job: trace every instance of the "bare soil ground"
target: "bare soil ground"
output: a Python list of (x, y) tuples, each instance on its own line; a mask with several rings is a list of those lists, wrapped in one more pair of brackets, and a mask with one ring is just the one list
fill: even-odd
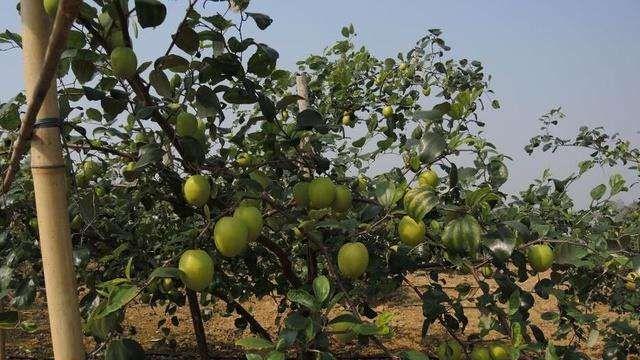
[[(404, 286), (397, 293), (378, 300), (374, 308), (378, 312), (386, 311), (394, 314), (392, 325), (395, 333), (394, 337), (384, 342), (390, 350), (419, 349), (430, 352), (440, 340), (449, 336), (443, 327), (437, 324), (433, 326), (427, 339), (421, 340), (422, 314), (421, 303), (418, 297), (410, 287)], [(163, 337), (157, 327), (157, 322), (165, 317), (161, 309), (151, 309), (146, 306), (134, 305), (127, 311), (125, 325), (135, 326), (136, 330), (135, 338), (144, 346), (150, 359), (191, 359), (196, 357), (195, 341), (187, 306), (178, 310), (179, 326), (172, 328), (171, 336), (175, 339), (178, 345), (178, 349), (171, 349), (161, 341)], [(38, 323), (40, 329), (32, 334), (16, 331), (7, 334), (9, 359), (46, 359), (52, 357), (45, 307), (40, 307), (27, 312), (26, 316)], [(244, 331), (238, 330), (234, 325), (234, 317), (215, 316), (204, 324), (212, 356), (216, 359), (226, 359), (243, 358), (241, 351), (233, 345), (236, 340), (248, 334), (248, 330)], [(274, 334), (278, 331), (274, 320), (277, 315), (277, 304), (271, 297), (242, 303), (270, 333)], [(542, 313), (556, 310), (556, 303), (553, 297), (547, 300), (536, 297), (534, 306), (530, 312), (532, 322), (539, 326), (548, 337), (555, 331), (555, 325), (540, 318)], [(356, 345), (345, 346), (335, 343), (335, 352), (345, 358), (364, 357), (375, 358), (381, 355), (380, 351), (371, 347), (363, 348)], [(472, 303), (468, 303), (465, 310), (469, 319), (469, 324), (464, 334), (478, 332), (479, 312), (474, 308)], [(443, 279), (447, 288), (452, 288), (463, 282), (474, 283), (470, 276), (462, 275), (444, 275)], [(582, 350), (595, 359), (601, 358), (602, 342), (590, 348), (581, 343)], [(602, 306), (596, 309), (603, 319), (611, 319), (618, 316)], [(425, 276), (412, 276), (408, 279), (420, 288), (425, 285)], [(536, 284), (538, 278), (530, 278), (522, 287), (530, 289)], [(86, 349), (95, 349), (95, 344), (86, 338)], [(223, 303), (214, 305), (214, 312), (223, 309)]]

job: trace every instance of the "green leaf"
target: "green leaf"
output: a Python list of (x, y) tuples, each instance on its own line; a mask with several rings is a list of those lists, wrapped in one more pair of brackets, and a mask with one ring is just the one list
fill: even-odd
[(82, 84), (86, 83), (92, 79), (97, 69), (94, 63), (90, 61), (79, 59), (74, 59), (71, 63), (72, 70), (78, 81)]
[(285, 321), (286, 327), (297, 331), (304, 330), (307, 326), (307, 325), (310, 320), (300, 314), (296, 312), (294, 312), (287, 317)]
[(438, 122), (442, 120), (443, 115), (444, 114), (437, 110), (424, 110), (420, 111), (416, 111), (414, 114), (414, 119), (419, 120), (424, 120), (430, 122)]
[(602, 198), (606, 191), (606, 185), (602, 184), (600, 184), (592, 189), (590, 193), (592, 199), (596, 201)]
[(625, 191), (625, 179), (619, 174), (615, 174), (611, 176), (609, 180), (610, 190), (612, 196), (622, 191)]
[(254, 13), (246, 12), (246, 15), (250, 16), (253, 19), (260, 30), (265, 30), (273, 21), (270, 17), (264, 14), (258, 13)]
[(559, 358), (556, 352), (554, 345), (550, 342), (549, 342), (545, 351), (545, 360), (559, 360)]
[(156, 278), (174, 278), (181, 279), (184, 277), (184, 273), (179, 269), (178, 268), (166, 267), (161, 267), (154, 269), (152, 273), (149, 276), (149, 280), (152, 280)]
[(322, 116), (317, 110), (308, 109), (299, 113), (297, 117), (297, 128), (300, 130), (308, 130), (315, 129), (321, 132), (326, 132), (327, 130), (325, 121)]
[(301, 96), (297, 95), (287, 95), (278, 101), (276, 105), (276, 109), (278, 110), (282, 110), (299, 100), (303, 99)]
[(157, 0), (136, 0), (135, 3), (136, 13), (138, 18), (138, 22), (142, 28), (154, 27), (158, 26), (163, 23), (165, 19), (167, 10), (164, 4)]
[(137, 296), (139, 289), (136, 285), (122, 285), (116, 288), (110, 293), (108, 303), (104, 310), (97, 316), (103, 317), (121, 309)]
[(382, 206), (386, 208), (390, 208), (394, 206), (404, 195), (404, 191), (402, 187), (397, 187), (395, 182), (389, 181), (381, 181), (376, 184), (375, 191), (375, 195), (378, 201)]
[(520, 306), (520, 294), (519, 290), (516, 289), (516, 290), (512, 292), (511, 296), (509, 298), (509, 315), (512, 316), (517, 313), (518, 310)]
[(429, 132), (424, 132), (422, 138), (418, 144), (417, 153), (423, 163), (431, 163), (440, 156), (446, 147), (446, 142), (443, 136), (437, 133)]
[(295, 302), (308, 308), (315, 311), (319, 310), (319, 306), (314, 297), (314, 296), (305, 290), (299, 289), (290, 290), (287, 294), (287, 297), (290, 301)]
[(11, 131), (17, 130), (20, 126), (21, 122), (19, 112), (19, 106), (12, 102), (10, 102), (3, 105), (0, 109), (0, 128)]
[(13, 329), (18, 324), (19, 320), (19, 315), (17, 311), (3, 311), (5, 312), (0, 312), (0, 329)]
[(8, 44), (12, 44), (20, 48), (22, 47), (22, 39), (20, 35), (16, 33), (14, 33), (8, 30), (5, 30), (4, 33), (0, 33), (0, 43)]
[(236, 86), (227, 90), (223, 95), (223, 99), (228, 102), (234, 104), (252, 104), (257, 101), (257, 97), (253, 94), (250, 93), (244, 89)]
[(19, 323), (18, 328), (21, 330), (31, 334), (36, 332), (39, 328), (38, 326), (35, 322), (31, 321), (23, 321)]
[(105, 356), (105, 360), (142, 360), (146, 357), (143, 349), (140, 344), (133, 340), (124, 338), (112, 341), (109, 345), (106, 351)]
[(428, 357), (424, 354), (420, 352), (413, 350), (409, 350), (404, 352), (401, 354), (403, 360), (428, 360)]
[(172, 94), (172, 88), (170, 84), (169, 80), (166, 75), (162, 70), (155, 69), (150, 72), (149, 77), (149, 81), (151, 85), (158, 94), (163, 97), (170, 97)]
[(189, 61), (182, 57), (174, 54), (170, 54), (159, 58), (155, 61), (154, 66), (156, 69), (161, 70), (167, 69), (175, 73), (181, 73), (186, 72), (189, 67)]
[(259, 44), (257, 48), (255, 53), (249, 58), (247, 65), (247, 71), (251, 73), (255, 74), (261, 77), (266, 77), (270, 75), (275, 69), (277, 60), (279, 56), (278, 52), (271, 48), (263, 44)]
[(330, 291), (330, 282), (326, 276), (322, 275), (315, 278), (313, 282), (313, 288), (315, 296), (319, 303), (323, 303), (329, 295)]
[(197, 52), (199, 48), (199, 37), (197, 33), (191, 28), (187, 26), (182, 26), (181, 28), (175, 36), (175, 43), (177, 47), (181, 49), (185, 52), (189, 54), (193, 54)]
[(157, 163), (161, 161), (164, 154), (164, 150), (160, 146), (159, 144), (153, 143), (142, 146), (139, 151), (140, 159), (136, 163), (136, 170), (144, 167), (151, 164)]
[(579, 266), (585, 262), (581, 260), (589, 254), (589, 250), (582, 246), (564, 243), (556, 245), (554, 249), (554, 253), (555, 263), (560, 264)]
[(277, 351), (272, 351), (268, 356), (266, 360), (285, 360), (285, 355), (283, 352)]
[(261, 337), (255, 336), (251, 336), (238, 340), (235, 344), (241, 347), (245, 350), (252, 350), (259, 351), (272, 349), (275, 346), (271, 342)]
[(357, 334), (367, 336), (375, 335), (379, 334), (380, 330), (378, 326), (374, 324), (366, 323), (360, 323), (362, 324), (357, 324), (351, 328), (352, 331)]

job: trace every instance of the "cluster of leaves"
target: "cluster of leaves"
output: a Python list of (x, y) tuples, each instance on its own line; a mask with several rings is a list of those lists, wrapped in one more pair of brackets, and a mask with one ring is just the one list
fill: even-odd
[[(378, 59), (365, 48), (356, 48), (353, 26), (342, 28), (343, 38), (318, 55), (312, 55), (297, 64), (308, 80), (308, 109), (299, 111), (295, 73), (277, 68), (278, 51), (242, 33), (249, 19), (262, 31), (273, 22), (267, 15), (246, 11), (249, 2), (232, 1), (216, 15), (201, 14), (193, 0), (163, 55), (140, 63), (134, 76), (122, 79), (113, 73), (109, 55), (115, 46), (135, 46), (137, 30), (162, 25), (167, 9), (158, 1), (135, 1), (132, 10), (126, 0), (85, 2), (59, 68), (59, 103), (64, 124), (62, 135), (68, 163), (73, 243), (86, 335), (103, 344), (109, 360), (140, 353), (134, 329), (121, 326), (127, 307), (135, 303), (164, 308), (165, 318), (157, 323), (168, 344), (175, 346), (170, 329), (180, 322), (175, 312), (188, 301), (176, 260), (185, 249), (202, 248), (213, 257), (216, 269), (213, 283), (199, 294), (204, 320), (237, 313), (236, 326), (257, 334), (239, 341), (253, 359), (284, 359), (288, 354), (331, 359), (331, 338), (346, 338), (385, 349), (383, 341), (393, 335), (388, 314), (378, 314), (368, 305), (372, 299), (398, 290), (410, 273), (425, 277), (427, 287), (416, 291), (423, 303), (423, 338), (436, 322), (445, 326), (452, 337), (466, 346), (499, 335), (509, 341), (511, 356), (586, 358), (577, 345), (604, 337), (612, 359), (638, 351), (638, 294), (626, 289), (626, 275), (640, 266), (637, 247), (640, 210), (635, 205), (623, 210), (613, 202), (614, 196), (633, 187), (618, 175), (591, 191), (593, 201), (587, 209), (576, 209), (566, 189), (592, 167), (638, 163), (638, 149), (600, 129), (582, 129), (575, 140), (558, 139), (550, 132), (560, 110), (543, 117), (543, 135), (533, 137), (527, 151), (575, 146), (592, 149), (592, 158), (580, 164), (577, 173), (559, 181), (546, 172), (526, 190), (510, 197), (500, 189), (508, 177), (507, 157), (483, 136), (480, 115), (486, 104), (498, 109), (481, 62), (450, 57), (440, 30), (430, 29), (411, 50), (394, 58)], [(31, 305), (42, 284), (30, 172), (22, 169), (10, 192), (1, 196), (0, 216), (0, 296), (11, 309), (2, 314), (2, 327), (33, 327), (16, 312)], [(259, 206), (265, 219), (264, 231), (242, 256), (226, 259), (216, 251), (212, 240), (213, 224), (241, 204)], [(323, 175), (350, 189), (355, 200), (349, 212), (309, 211), (292, 205), (293, 186)], [(478, 251), (464, 256), (450, 253), (441, 238), (448, 222), (465, 217), (475, 219), (484, 233)], [(366, 245), (371, 258), (364, 280), (341, 279), (334, 265), (339, 247), (355, 238)], [(539, 242), (553, 245), (556, 260), (549, 277), (540, 277), (532, 293), (520, 284), (536, 273), (527, 268), (526, 249)], [(1, 135), (0, 166), (6, 165), (25, 98), (20, 94), (0, 108)], [(273, 337), (239, 304), (250, 297), (278, 297), (277, 337)], [(197, 173), (209, 176), (213, 192), (205, 208), (190, 207), (180, 193), (184, 177)], [(433, 167), (443, 178), (415, 212), (401, 201), (420, 173)], [(428, 224), (427, 239), (415, 248), (399, 243), (396, 228), (401, 217), (408, 214)], [(556, 334), (546, 334), (530, 320), (530, 311), (535, 305), (535, 297), (558, 299), (558, 309), (542, 316), (557, 327)], [(183, 110), (195, 114), (200, 120), (198, 137), (178, 137), (175, 130), (176, 115)], [(463, 283), (453, 293), (443, 288), (443, 275), (454, 272), (472, 273), (475, 284)], [(470, 334), (464, 303), (471, 301), (481, 313), (480, 330)], [(598, 326), (595, 304), (606, 304), (618, 315), (607, 327)], [(416, 343), (416, 350), (402, 354), (411, 359), (427, 358)], [(0, 40), (20, 46), (18, 35), (7, 32)], [(495, 269), (492, 281), (481, 269)], [(219, 300), (227, 305), (223, 310), (214, 306)], [(334, 314), (340, 304), (346, 313)], [(333, 332), (342, 323), (351, 324)]]

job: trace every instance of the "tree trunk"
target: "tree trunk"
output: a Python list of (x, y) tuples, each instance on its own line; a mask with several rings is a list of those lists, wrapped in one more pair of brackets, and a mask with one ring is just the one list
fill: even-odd
[(209, 359), (208, 352), (207, 342), (199, 305), (198, 301), (198, 297), (196, 292), (188, 289), (186, 293), (187, 293), (187, 297), (192, 320), (194, 331), (196, 338), (199, 356), (201, 360), (205, 360)]
[[(85, 358), (72, 253), (65, 171), (65, 164), (63, 160), (58, 123), (59, 113), (55, 82), (53, 78), (37, 116), (38, 121), (50, 120), (46, 126), (36, 126), (31, 137), (31, 163), (43, 267), (47, 302), (54, 357), (58, 360), (80, 360)], [(25, 87), (29, 103), (38, 96), (38, 83), (43, 69), (51, 28), (50, 18), (45, 14), (41, 0), (22, 0), (21, 5)], [(72, 1), (62, 0), (60, 6), (62, 19), (70, 14), (77, 13), (77, 9), (70, 12)]]

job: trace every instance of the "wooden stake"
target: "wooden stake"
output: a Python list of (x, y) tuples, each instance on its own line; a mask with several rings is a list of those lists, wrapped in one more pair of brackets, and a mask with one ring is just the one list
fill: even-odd
[[(32, 135), (31, 144), (31, 163), (46, 293), (54, 357), (58, 360), (80, 360), (85, 358), (72, 254), (65, 172), (65, 164), (63, 159), (60, 138), (60, 128), (54, 127), (36, 127)], [(50, 18), (45, 14), (41, 0), (21, 0), (21, 9), (23, 29), (22, 34), (23, 46), (25, 89), (30, 103), (38, 94), (38, 86), (45, 61), (47, 50), (51, 28)], [(37, 119), (59, 118), (55, 80), (51, 82), (37, 117)], [(77, 13), (81, 1), (62, 0), (56, 24), (56, 32), (63, 22), (70, 24)]]
[(308, 87), (308, 80), (306, 74), (302, 73), (296, 76), (296, 82), (297, 94), (304, 99), (298, 99), (298, 103), (299, 113), (309, 108), (310, 104), (309, 100)]

